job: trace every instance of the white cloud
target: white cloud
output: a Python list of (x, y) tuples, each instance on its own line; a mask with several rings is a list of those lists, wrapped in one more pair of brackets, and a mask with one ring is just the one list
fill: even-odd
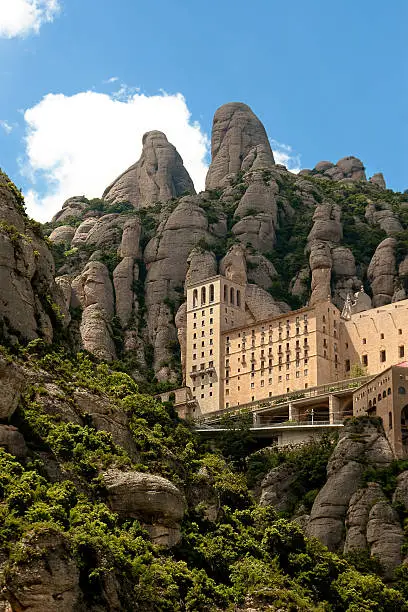
[(294, 153), (291, 146), (277, 141), (272, 139), (270, 139), (271, 144), (273, 151), (276, 164), (281, 164), (286, 166), (288, 170), (292, 172), (297, 174), (301, 169), (300, 154)]
[(59, 0), (0, 0), (0, 37), (11, 38), (26, 35), (33, 32), (37, 34), (44, 23), (53, 21), (60, 8)]
[(0, 127), (4, 130), (7, 135), (11, 133), (13, 129), (13, 127), (8, 121), (4, 120), (0, 120)]
[(126, 94), (123, 84), (118, 93), (110, 95), (89, 91), (67, 96), (60, 94), (48, 94), (35, 106), (26, 111), (24, 117), (27, 125), (26, 148), (26, 157), (22, 165), (22, 171), (30, 184), (26, 194), (28, 213), (38, 220), (49, 220), (68, 197), (84, 194), (88, 197), (100, 197), (106, 186), (139, 158), (142, 147), (142, 137), (145, 132), (156, 129), (164, 132), (180, 154), (197, 190), (203, 189), (207, 167), (206, 159), (209, 147), (208, 137), (201, 129), (199, 124), (192, 121), (185, 99), (181, 94), (170, 95), (162, 92), (158, 95), (148, 96), (137, 93)]
[(108, 79), (103, 81), (104, 84), (109, 84), (117, 82), (119, 79), (119, 77), (114, 76), (109, 78)]

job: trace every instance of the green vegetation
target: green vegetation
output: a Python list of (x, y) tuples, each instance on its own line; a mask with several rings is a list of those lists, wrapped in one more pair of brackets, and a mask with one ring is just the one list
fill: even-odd
[[(4, 572), (6, 579), (32, 556), (45, 553), (32, 550), (30, 542), (43, 533), (62, 534), (80, 571), (80, 582), (87, 606), (106, 606), (104, 591), (109, 580), (117, 582), (122, 610), (194, 612), (225, 610), (230, 612), (247, 602), (258, 610), (268, 605), (284, 610), (353, 612), (357, 610), (407, 611), (403, 568), (396, 588), (387, 587), (377, 575), (374, 560), (359, 558), (346, 560), (329, 552), (315, 541), (308, 541), (299, 527), (269, 508), (260, 508), (253, 500), (250, 490), (270, 468), (285, 464), (296, 469), (296, 478), (293, 485), (297, 505), (309, 507), (317, 491), (325, 481), (325, 468), (334, 445), (330, 437), (297, 449), (271, 449), (254, 453), (254, 442), (249, 433), (249, 415), (244, 414), (235, 422), (230, 422), (227, 434), (211, 452), (201, 443), (188, 425), (179, 419), (171, 406), (139, 393), (138, 386), (131, 377), (82, 353), (70, 356), (62, 351), (50, 352), (41, 340), (35, 340), (13, 357), (37, 373), (36, 383), (29, 386), (12, 421), (23, 434), (30, 447), (29, 458), (20, 462), (0, 448), (0, 547), (8, 559)], [(151, 544), (143, 527), (138, 521), (121, 519), (108, 508), (100, 473), (110, 467), (151, 472), (168, 478), (184, 492), (188, 503), (180, 544), (170, 551)], [(71, 422), (58, 411), (58, 402), (50, 413), (49, 402), (59, 401), (77, 411), (74, 394), (77, 389), (85, 389), (110, 402), (112, 415), (117, 410), (126, 415), (137, 454), (136, 462), (113, 441), (111, 434), (94, 429), (91, 415), (82, 414), (83, 425)], [(38, 382), (44, 371), (59, 389), (58, 395), (51, 397), (46, 387)], [(57, 478), (49, 476), (48, 461), (58, 465)], [(2, 354), (12, 359), (10, 352), (2, 348)]]

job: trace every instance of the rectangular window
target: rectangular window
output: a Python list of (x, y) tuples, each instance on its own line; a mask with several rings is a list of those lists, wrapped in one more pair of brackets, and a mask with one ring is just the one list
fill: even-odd
[(348, 359), (346, 360), (345, 361), (345, 371), (348, 372), (349, 372), (351, 368), (350, 364), (350, 360)]
[(368, 355), (364, 354), (366, 355), (362, 355), (362, 365), (365, 367), (369, 366), (368, 365)]
[(254, 382), (251, 382), (251, 389), (255, 388), (254, 387)]
[(304, 376), (307, 376), (308, 375), (308, 371), (306, 368), (304, 371)]
[(261, 380), (261, 387), (264, 387), (264, 380)]
[(386, 360), (386, 352), (385, 350), (381, 350), (380, 353), (380, 362), (385, 362)]
[(268, 384), (272, 384), (272, 378), (269, 378)]
[(278, 380), (280, 381), (278, 382), (282, 382), (282, 376), (279, 376)]
[(402, 344), (400, 347), (399, 345), (399, 358), (404, 357), (405, 352), (404, 347)]
[(286, 380), (289, 380), (290, 379), (290, 375), (288, 374), (286, 374)]
[(296, 378), (299, 378), (300, 374), (300, 372), (298, 371), (296, 371)]
[(229, 393), (229, 389), (226, 389), (226, 394), (228, 397)]

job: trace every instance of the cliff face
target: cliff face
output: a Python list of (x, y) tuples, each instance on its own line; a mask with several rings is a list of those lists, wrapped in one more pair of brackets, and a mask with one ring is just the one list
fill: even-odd
[[(186, 279), (202, 278), (202, 271), (192, 265), (191, 255), (197, 249), (212, 258), (211, 273), (222, 272), (220, 262), (232, 247), (240, 246), (244, 258), (254, 312), (260, 311), (259, 301), (271, 301), (271, 312), (276, 313), (325, 299), (330, 293), (335, 304), (341, 308), (348, 293), (358, 291), (363, 283), (375, 307), (405, 298), (408, 290), (408, 203), (406, 196), (386, 189), (383, 176), (376, 175), (368, 181), (361, 161), (351, 156), (334, 163), (324, 161), (295, 175), (275, 163), (266, 132), (261, 122), (246, 104), (230, 103), (217, 110), (214, 117), (212, 139), (212, 159), (208, 172), (205, 191), (196, 195), (190, 178), (174, 146), (158, 131), (144, 135), (142, 157), (106, 189), (101, 200), (90, 201), (83, 197), (70, 198), (46, 228), (56, 254), (56, 282), (64, 296), (63, 307), (76, 313), (70, 329), (78, 345), (106, 360), (126, 359), (136, 376), (154, 375), (160, 380), (176, 380), (180, 378), (179, 336), (181, 313), (176, 327), (176, 315), (184, 300)], [(29, 336), (49, 334), (51, 328), (31, 295), (32, 311)], [(33, 266), (26, 261), (23, 266), (36, 285), (38, 277)], [(53, 270), (50, 259), (40, 270)]]

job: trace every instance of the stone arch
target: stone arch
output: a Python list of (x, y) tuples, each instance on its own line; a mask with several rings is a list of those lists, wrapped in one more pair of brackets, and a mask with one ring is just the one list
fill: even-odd
[(215, 298), (214, 297), (214, 286), (212, 283), (209, 288), (209, 301), (212, 302), (213, 302)]

